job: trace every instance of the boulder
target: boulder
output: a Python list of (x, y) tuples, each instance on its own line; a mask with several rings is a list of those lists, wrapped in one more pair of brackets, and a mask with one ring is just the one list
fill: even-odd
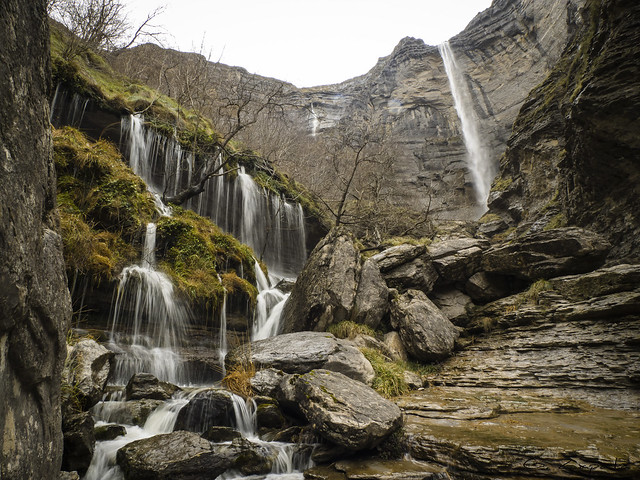
[(482, 259), (482, 267), (484, 271), (509, 275), (528, 280), (546, 279), (563, 275), (583, 273), (599, 268), (603, 263), (611, 247), (610, 243), (602, 236), (594, 232), (576, 227), (564, 227), (528, 234), (509, 243), (494, 247), (485, 252)]
[(464, 326), (468, 321), (467, 309), (473, 305), (470, 297), (457, 289), (449, 288), (449, 289), (433, 292), (429, 296), (432, 301), (453, 324), (459, 326)]
[(482, 252), (489, 247), (489, 243), (483, 240), (471, 238), (454, 238), (433, 244), (428, 247), (428, 252), (434, 266), (440, 277), (438, 283), (443, 285), (450, 284), (457, 282), (464, 282), (480, 269), (482, 256)]
[(364, 348), (368, 349), (372, 349), (377, 351), (390, 359), (393, 358), (393, 354), (384, 342), (377, 339), (371, 336), (363, 334), (357, 334), (351, 341), (360, 349)]
[(314, 369), (322, 368), (342, 373), (356, 380), (366, 383), (370, 383), (375, 375), (370, 363), (350, 341), (336, 338), (332, 334), (324, 332), (297, 332), (277, 336), (243, 345), (229, 352), (225, 359), (226, 369), (230, 370), (237, 365), (252, 363), (258, 368), (271, 367), (287, 373), (298, 374), (306, 373)]
[(393, 360), (408, 361), (409, 359), (407, 352), (401, 339), (399, 333), (395, 331), (391, 331), (384, 335), (384, 343), (390, 353), (390, 355)]
[(116, 458), (126, 480), (152, 479), (201, 480), (205, 478), (215, 478), (233, 466), (237, 451), (229, 445), (216, 445), (194, 433), (183, 431), (178, 431), (131, 442), (118, 450)]
[(74, 472), (61, 471), (58, 477), (58, 480), (80, 480), (80, 476), (79, 476), (78, 472), (72, 471)]
[(465, 285), (465, 289), (468, 295), (475, 301), (480, 303), (484, 303), (496, 300), (504, 297), (508, 295), (510, 291), (508, 279), (501, 275), (479, 272), (469, 278)]
[(94, 429), (94, 434), (96, 441), (103, 441), (112, 440), (120, 436), (126, 435), (126, 429), (123, 425), (111, 424), (96, 426)]
[(278, 398), (281, 388), (280, 386), (282, 381), (286, 378), (291, 376), (273, 368), (266, 368), (257, 371), (250, 381), (253, 391), (256, 395), (274, 398)]
[(255, 397), (254, 400), (256, 403), (256, 421), (259, 428), (277, 429), (283, 428), (286, 422), (282, 413), (276, 400), (266, 397)]
[(132, 376), (127, 385), (125, 391), (127, 400), (140, 400), (144, 399), (157, 400), (168, 400), (174, 393), (180, 389), (176, 386), (167, 382), (160, 381), (156, 377), (149, 373), (137, 373)]
[(360, 273), (360, 254), (351, 235), (339, 228), (335, 228), (313, 250), (304, 268), (300, 274), (283, 309), (281, 320), (283, 333), (312, 330), (323, 331), (330, 325), (350, 318), (354, 304)]
[(100, 403), (93, 407), (92, 411), (95, 416), (109, 422), (130, 425), (144, 426), (145, 423), (150, 414), (163, 404), (164, 402), (160, 400), (136, 400), (132, 401), (112, 401)]
[(405, 291), (408, 289), (419, 289), (426, 293), (429, 293), (438, 279), (438, 273), (428, 258), (424, 257), (419, 257), (410, 261), (384, 273), (383, 276), (387, 284), (391, 288), (395, 288), (401, 291)]
[(63, 382), (73, 386), (74, 395), (80, 402), (83, 409), (88, 409), (101, 400), (106, 386), (111, 364), (114, 354), (92, 339), (82, 339), (72, 346), (67, 346), (67, 357), (63, 374)]
[(402, 425), (402, 416), (399, 407), (394, 403), (385, 399), (369, 387), (339, 373), (326, 370), (315, 370), (298, 377), (295, 382), (295, 394), (302, 410), (314, 430), (326, 439), (351, 451), (355, 451), (373, 448)]
[(387, 286), (376, 261), (369, 259), (364, 262), (361, 271), (360, 278), (355, 299), (355, 308), (352, 317), (355, 322), (364, 324), (374, 329), (378, 328), (382, 320), (389, 311), (389, 291)]
[(80, 412), (73, 414), (64, 416), (62, 427), (64, 442), (62, 464), (62, 469), (66, 471), (76, 471), (82, 474), (88, 469), (93, 455), (95, 446), (94, 423), (93, 418), (89, 412)]
[(217, 443), (230, 442), (238, 438), (242, 438), (242, 434), (238, 431), (230, 427), (216, 426), (212, 426), (204, 432), (201, 436), (206, 439), (212, 442)]
[(426, 247), (423, 245), (417, 245), (403, 244), (397, 246), (391, 247), (371, 257), (371, 260), (375, 262), (381, 272), (385, 273), (409, 262), (422, 255), (426, 252)]
[(230, 393), (224, 390), (218, 389), (208, 389), (196, 393), (180, 411), (177, 417), (174, 430), (184, 430), (201, 433), (213, 426), (222, 426), (235, 427), (233, 402)]
[(392, 302), (391, 319), (392, 327), (398, 330), (401, 340), (410, 356), (419, 361), (429, 362), (442, 360), (450, 355), (455, 345), (455, 341), (459, 335), (459, 331), (427, 297), (423, 292), (416, 290), (409, 290), (406, 294), (400, 295)]

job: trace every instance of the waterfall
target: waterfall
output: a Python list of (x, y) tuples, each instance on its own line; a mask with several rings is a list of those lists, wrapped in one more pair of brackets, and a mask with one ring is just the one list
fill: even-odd
[(251, 340), (254, 341), (268, 338), (277, 334), (280, 327), (280, 319), (282, 310), (289, 295), (272, 286), (264, 274), (257, 261), (255, 263), (255, 272), (257, 283), (258, 294), (252, 329)]
[[(211, 218), (223, 231), (231, 234), (251, 247), (258, 256), (265, 261), (271, 272), (283, 277), (295, 278), (306, 262), (306, 239), (303, 209), (298, 203), (288, 201), (281, 196), (268, 191), (256, 184), (252, 177), (241, 167), (234, 179), (232, 175), (222, 175), (209, 180), (203, 192), (185, 205), (203, 216)], [(121, 136), (122, 148), (134, 172), (143, 178), (151, 190), (157, 194), (167, 192), (174, 194), (189, 186), (195, 173), (194, 159), (191, 153), (183, 149), (175, 139), (168, 138), (144, 126), (144, 119), (140, 114), (122, 117), (121, 126)], [(220, 166), (224, 161), (221, 154), (214, 158), (204, 158), (205, 162), (212, 162), (215, 167)]]
[(117, 354), (114, 371), (114, 381), (118, 384), (125, 384), (134, 373), (141, 372), (151, 373), (160, 379), (180, 384), (188, 383), (177, 349), (183, 345), (190, 316), (189, 309), (176, 298), (171, 280), (164, 274), (155, 269), (155, 241), (156, 229), (154, 224), (149, 224), (147, 228), (141, 265), (132, 265), (124, 268), (121, 274), (110, 318), (110, 346)]
[(318, 116), (315, 111), (313, 103), (311, 103), (310, 110), (310, 118), (311, 134), (314, 138), (315, 137), (317, 133), (317, 129), (320, 123)]
[[(70, 94), (61, 84), (57, 84), (53, 98), (50, 105), (50, 122), (54, 127), (69, 126), (76, 128), (80, 128), (83, 122), (86, 109), (89, 103), (89, 99), (82, 97), (76, 93)], [(71, 100), (68, 99), (71, 94)]]
[(472, 176), (477, 202), (484, 207), (487, 201), (493, 178), (496, 172), (492, 164), (490, 155), (485, 146), (479, 132), (478, 120), (474, 113), (472, 96), (465, 82), (463, 74), (459, 67), (448, 41), (438, 46), (449, 82), (456, 110), (461, 123), (463, 136), (468, 155), (468, 165)]
[(224, 360), (228, 351), (227, 334), (227, 324), (226, 311), (227, 293), (225, 289), (223, 301), (220, 314), (219, 340), (218, 349), (218, 355), (220, 366), (222, 370), (222, 376), (224, 377), (226, 373)]

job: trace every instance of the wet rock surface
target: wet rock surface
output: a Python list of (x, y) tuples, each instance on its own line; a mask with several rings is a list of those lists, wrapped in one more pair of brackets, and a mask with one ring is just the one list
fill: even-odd
[(74, 345), (68, 348), (68, 352), (63, 373), (63, 382), (73, 386), (74, 394), (78, 399), (84, 409), (92, 408), (102, 397), (107, 383), (110, 367), (114, 354), (92, 339), (82, 339)]
[(372, 448), (402, 425), (402, 418), (399, 408), (392, 402), (383, 398), (369, 387), (360, 382), (355, 381), (339, 373), (322, 370), (314, 370), (295, 379), (295, 396), (304, 414), (314, 430), (331, 442), (352, 451)]
[(203, 432), (213, 426), (220, 426), (233, 427), (233, 404), (229, 392), (219, 389), (208, 389), (203, 391), (196, 393), (180, 411), (176, 420), (174, 430), (185, 430), (193, 432)]
[(289, 373), (306, 373), (314, 369), (322, 368), (338, 372), (365, 383), (370, 383), (374, 376), (373, 369), (362, 353), (349, 341), (335, 338), (332, 334), (323, 332), (298, 332), (276, 336), (247, 344), (231, 351), (224, 360), (228, 370), (239, 364), (246, 364), (250, 361), (259, 368), (263, 366), (270, 367)]
[(168, 400), (180, 388), (167, 382), (161, 381), (151, 374), (147, 373), (138, 373), (133, 375), (127, 384), (125, 391), (127, 400)]

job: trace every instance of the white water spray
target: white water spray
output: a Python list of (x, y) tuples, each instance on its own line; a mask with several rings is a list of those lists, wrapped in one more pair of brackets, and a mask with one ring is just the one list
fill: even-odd
[(477, 202), (482, 206), (486, 205), (493, 178), (496, 172), (491, 162), (490, 156), (483, 142), (478, 129), (478, 121), (474, 113), (472, 98), (448, 41), (438, 46), (449, 82), (456, 110), (461, 123), (464, 141), (468, 154), (468, 165), (473, 179)]

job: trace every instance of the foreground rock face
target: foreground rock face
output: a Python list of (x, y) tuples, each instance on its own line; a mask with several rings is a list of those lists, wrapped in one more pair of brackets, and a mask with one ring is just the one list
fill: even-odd
[(49, 32), (44, 1), (24, 2), (16, 0), (6, 0), (0, 7), (0, 108), (0, 270), (0, 411), (0, 429), (2, 436), (0, 454), (0, 476), (4, 479), (38, 478), (43, 479), (57, 478), (61, 463), (62, 443), (60, 404), (61, 374), (66, 353), (65, 337), (71, 313), (71, 306), (65, 273), (56, 210), (55, 172), (51, 152), (51, 138), (48, 112), (49, 74)]
[(430, 300), (422, 292), (415, 290), (409, 290), (406, 294), (398, 296), (393, 302), (392, 309), (392, 326), (398, 330), (402, 342), (410, 356), (419, 361), (428, 362), (442, 360), (450, 355), (455, 345), (455, 341), (459, 335), (458, 330)]
[(366, 449), (374, 447), (390, 434), (401, 426), (402, 420), (400, 409), (392, 402), (383, 398), (372, 389), (339, 373), (322, 370), (316, 370), (296, 378), (295, 383), (295, 396), (303, 412), (315, 431), (330, 441), (353, 451)]
[(319, 243), (310, 255), (308, 261), (296, 282), (282, 312), (282, 333), (287, 333), (304, 330), (323, 331), (330, 325), (348, 319), (354, 304), (360, 271), (360, 254), (354, 245), (354, 241), (351, 235), (339, 229), (334, 229)]
[(272, 367), (288, 373), (306, 373), (312, 370), (321, 368), (341, 373), (349, 377), (364, 383), (369, 383), (373, 380), (374, 372), (370, 363), (358, 349), (349, 341), (335, 338), (332, 334), (323, 332), (298, 332), (276, 336), (236, 348), (229, 353), (224, 361), (228, 370), (237, 365), (246, 364), (250, 361), (258, 367)]

